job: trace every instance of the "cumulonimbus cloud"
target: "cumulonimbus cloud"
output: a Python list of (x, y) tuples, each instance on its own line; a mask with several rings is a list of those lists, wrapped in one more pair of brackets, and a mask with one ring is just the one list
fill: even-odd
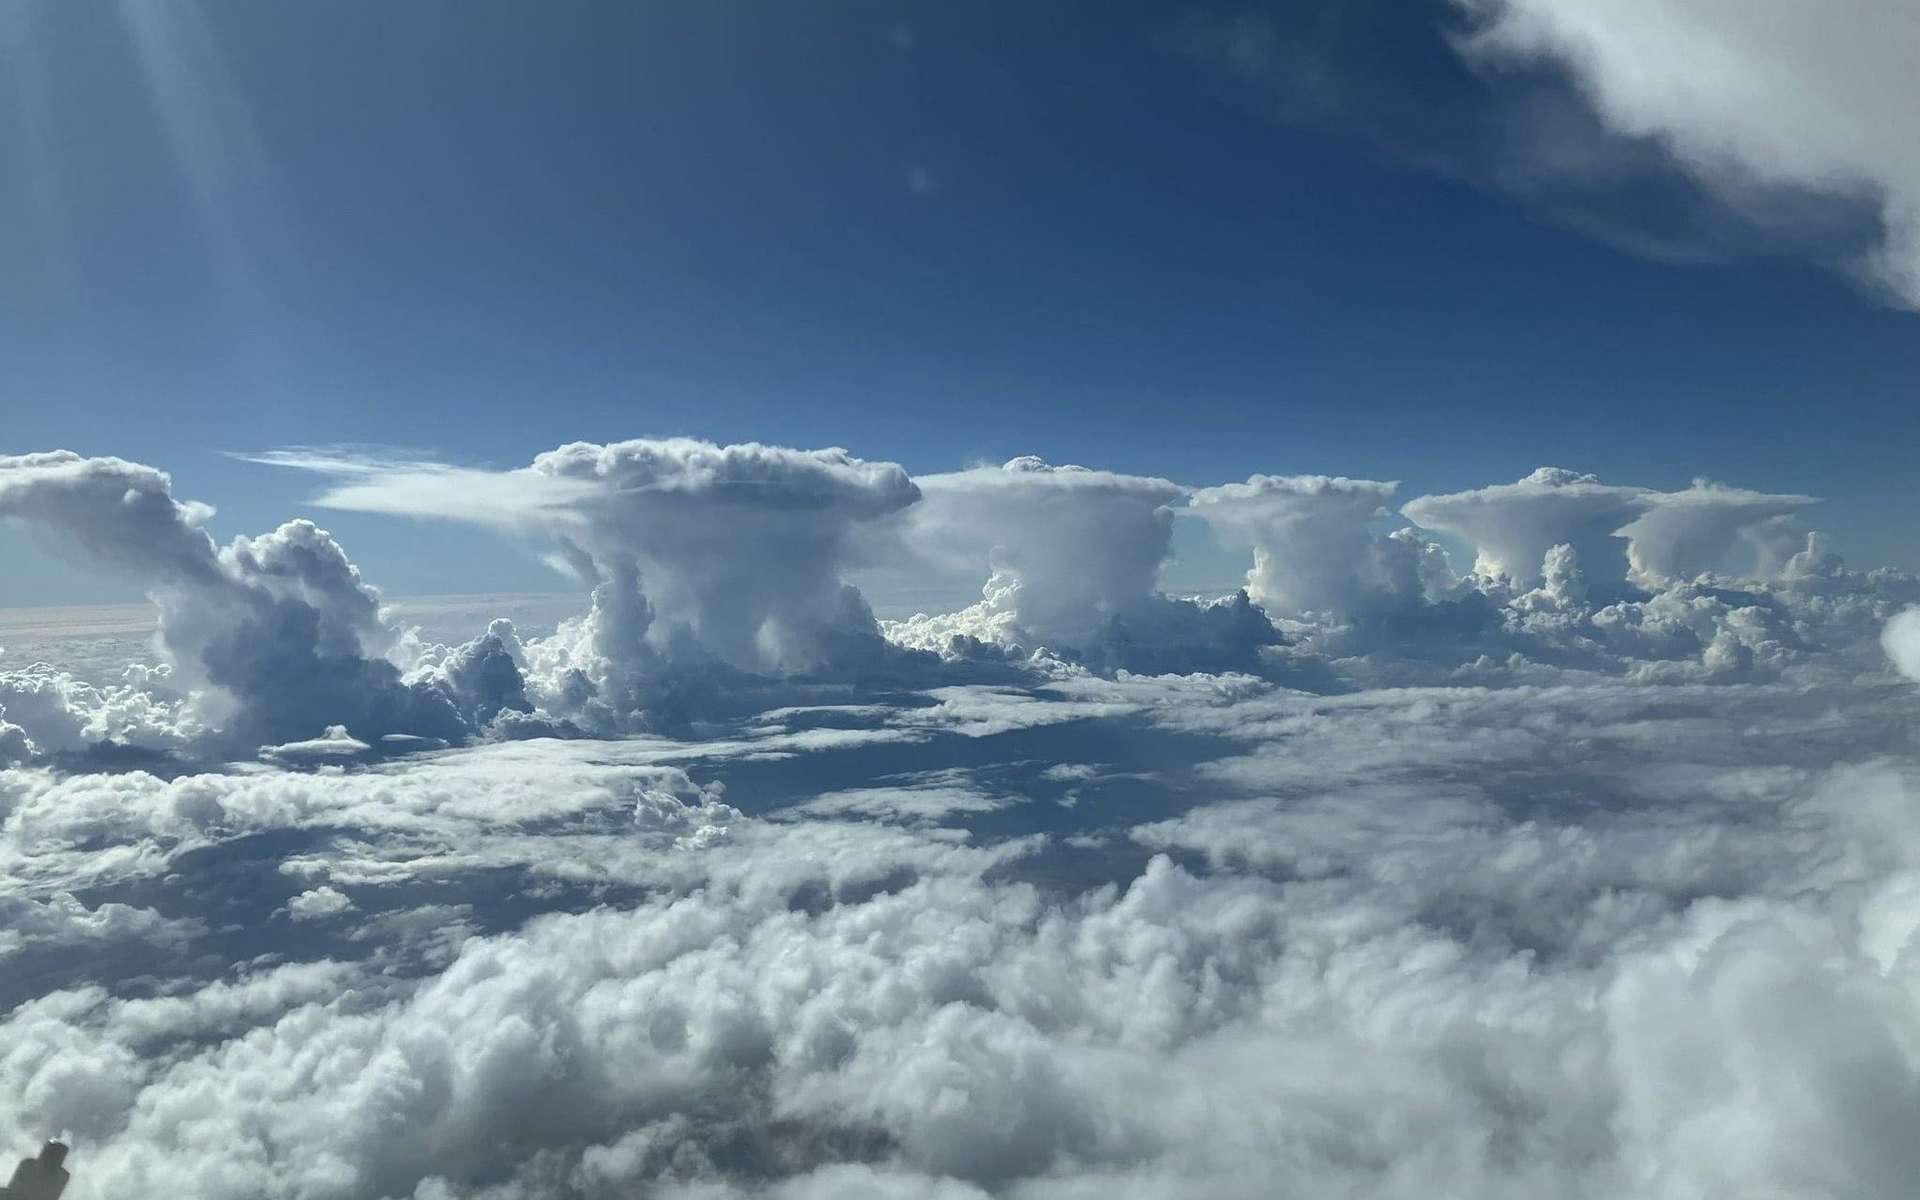
[[(1024, 461), (922, 481), (835, 453), (656, 444), (570, 447), (476, 501), (488, 523), (551, 536), (593, 586), (593, 610), (551, 637), (524, 639), (503, 619), (463, 646), (402, 644), (337, 545), (308, 522), (218, 547), (159, 471), (64, 453), (0, 461), (0, 510), (146, 580), (160, 603), (169, 653), (256, 729), (287, 732), (250, 762), (91, 758), (63, 753), (185, 718), (159, 670), (94, 687), (45, 665), (0, 676), (0, 1143), (70, 1134), (78, 1187), (103, 1195), (541, 1200), (554, 1196), (1266, 1196), (1281, 1177), (1314, 1194), (1540, 1196), (1825, 1194), (1901, 1198), (1920, 1166), (1919, 1038), (1920, 780), (1903, 732), (1920, 702), (1885, 666), (1920, 676), (1918, 578), (1848, 569), (1813, 536), (1772, 580), (1714, 574), (1742, 538), (1776, 541), (1802, 500), (1704, 484), (1668, 495), (1559, 471), (1425, 505), (1479, 538), (1488, 578), (1459, 580), (1417, 528), (1379, 531), (1390, 483), (1268, 476), (1200, 493), (1196, 508), (1257, 554), (1249, 585), (1289, 616), (1287, 644), (1244, 594), (1210, 607), (1156, 591), (1176, 484)], [(767, 620), (794, 632), (863, 556), (945, 554), (998, 581), (984, 617), (1087, 640), (1072, 651), (980, 662), (897, 651), (898, 676), (748, 677), (722, 650), (757, 663)], [(639, 723), (594, 718), (693, 680), (772, 702), (637, 739), (514, 736), (632, 732)], [(493, 476), (360, 465), (340, 479), (393, 511), (459, 517), (458, 492)], [(404, 704), (434, 704), (471, 743), (441, 748)], [(843, 629), (849, 653), (880, 652), (862, 605)], [(724, 595), (761, 557), (780, 590)], [(1753, 1153), (1720, 1154), (1728, 1129), (1752, 1130)], [(1506, 570), (1539, 549), (1536, 588)], [(1317, 654), (1317, 677), (1280, 673)]]
[[(1475, 574), (1523, 589), (1541, 584), (1547, 553), (1562, 545), (1561, 569), (1571, 566), (1604, 598), (1628, 580), (1655, 587), (1690, 581), (1707, 572), (1729, 571), (1749, 577), (1768, 577), (1783, 568), (1793, 543), (1805, 537), (1788, 519), (1819, 501), (1813, 496), (1763, 493), (1698, 479), (1687, 489), (1673, 492), (1603, 483), (1596, 475), (1542, 467), (1516, 483), (1417, 498), (1402, 508), (1403, 514), (1418, 525), (1459, 536), (1476, 548)], [(1735, 551), (1744, 540), (1754, 552), (1751, 564), (1734, 563)]]
[(1591, 579), (1609, 581), (1625, 579), (1625, 545), (1614, 537), (1618, 530), (1644, 512), (1651, 502), (1651, 489), (1604, 484), (1594, 475), (1543, 466), (1516, 482), (1449, 494), (1422, 496), (1406, 504), (1400, 511), (1421, 527), (1457, 535), (1476, 548), (1475, 573), (1488, 580), (1505, 580), (1522, 589), (1539, 584), (1547, 552), (1558, 545), (1567, 545)]
[(1757, 553), (1754, 574), (1767, 575), (1779, 559), (1779, 540), (1787, 534), (1779, 521), (1819, 502), (1813, 496), (1759, 493), (1699, 479), (1687, 490), (1652, 495), (1646, 512), (1617, 532), (1627, 540), (1630, 565), (1635, 577), (1654, 584), (1689, 581), (1706, 572), (1728, 569), (1733, 552), (1744, 538)]
[(223, 722), (234, 735), (276, 740), (312, 735), (331, 722), (349, 721), (361, 732), (418, 734), (458, 740), (469, 732), (459, 714), (438, 690), (406, 684), (384, 656), (396, 634), (381, 618), (378, 593), (367, 585), (331, 536), (308, 521), (291, 521), (260, 537), (240, 537), (220, 548), (203, 527), (212, 509), (173, 498), (169, 475), (141, 464), (60, 451), (0, 458), (0, 516), (17, 518), (144, 583), (160, 611), (160, 640), (184, 686), (208, 685), (232, 703)]
[(483, 524), (554, 538), (575, 570), (595, 585), (595, 611), (579, 632), (577, 659), (594, 661), (602, 677), (645, 675), (665, 658), (705, 655), (746, 672), (792, 672), (841, 665), (881, 646), (878, 631), (862, 599), (843, 577), (867, 552), (865, 540), (875, 525), (919, 498), (919, 490), (897, 464), (861, 460), (840, 449), (798, 450), (753, 443), (723, 446), (691, 439), (638, 439), (608, 444), (577, 442), (538, 455), (528, 467), (498, 472), (300, 452), (262, 458), (335, 476), (335, 483), (316, 501), (323, 506)]
[(1158, 571), (1170, 550), (1173, 515), (1167, 506), (1185, 492), (1179, 485), (1161, 478), (1128, 475), (1071, 465), (1057, 466), (1028, 455), (1004, 464), (918, 478), (925, 500), (909, 514), (910, 538), (922, 553), (1018, 582), (1012, 610), (1020, 626), (1036, 637), (1078, 646), (1093, 639), (1106, 620), (1143, 605), (1155, 590)]
[[(1754, 492), (1705, 482), (1672, 494), (1544, 467), (1516, 483), (1412, 500), (1401, 512), (1422, 526), (1459, 535), (1476, 547), (1476, 575), (1463, 581), (1420, 528), (1377, 529), (1394, 484), (1320, 476), (1261, 477), (1193, 492), (1166, 479), (1051, 465), (1035, 458), (922, 478), (845, 452), (665, 439), (563, 446), (512, 472), (300, 452), (264, 458), (333, 476), (322, 504), (475, 523), (548, 538), (592, 594), (588, 613), (531, 642), (502, 620), (465, 646), (404, 647), (372, 590), (330, 536), (306, 520), (219, 547), (203, 529), (209, 510), (174, 498), (166, 475), (138, 464), (59, 453), (8, 458), (0, 472), (0, 513), (31, 522), (145, 581), (160, 606), (162, 644), (173, 666), (161, 694), (140, 685), (104, 689), (17, 671), (0, 681), (10, 759), (105, 741), (172, 747), (212, 729), (272, 743), (300, 742), (335, 724), (384, 749), (396, 734), (455, 742), (471, 736), (630, 729), (683, 721), (731, 695), (728, 671), (763, 678), (907, 671), (913, 652), (986, 659), (1039, 650), (1093, 671), (1293, 671), (1301, 659), (1270, 653), (1291, 635), (1312, 655), (1545, 655), (1599, 662), (1707, 654), (1709, 671), (1780, 669), (1810, 635), (1861, 640), (1905, 593), (1787, 548), (1804, 536), (1792, 522), (1811, 497)], [(880, 625), (847, 575), (876, 562), (928, 562), (980, 572), (988, 598), (970, 609)], [(1212, 603), (1166, 597), (1156, 589), (1180, 498), (1224, 538), (1253, 552), (1247, 590)], [(1786, 592), (1679, 595), (1698, 575), (1729, 569), (1743, 539), (1763, 551), (1748, 581), (1778, 575)], [(1284, 637), (1268, 616), (1295, 618)]]
[(1392, 572), (1383, 536), (1371, 528), (1398, 487), (1397, 483), (1316, 475), (1282, 476), (1255, 475), (1244, 483), (1230, 483), (1194, 492), (1189, 510), (1205, 519), (1224, 543), (1252, 551), (1254, 562), (1247, 576), (1249, 596), (1275, 614), (1322, 612), (1345, 615), (1374, 606), (1399, 590), (1402, 579)]
[(949, 568), (971, 569), (987, 576), (983, 601), (964, 613), (897, 623), (889, 634), (908, 644), (933, 648), (957, 634), (980, 641), (1044, 646), (1102, 670), (1171, 671), (1259, 670), (1262, 648), (1282, 641), (1268, 617), (1241, 592), (1212, 603), (1167, 597), (1156, 588), (1159, 570), (1170, 554), (1174, 514), (1169, 505), (1188, 491), (1170, 480), (1050, 463), (1025, 455), (1004, 464), (919, 478), (925, 500), (905, 514), (902, 533), (914, 555)]

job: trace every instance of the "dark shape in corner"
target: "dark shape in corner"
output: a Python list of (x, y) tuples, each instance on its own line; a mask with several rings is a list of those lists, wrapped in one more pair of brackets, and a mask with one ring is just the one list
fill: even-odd
[(63, 1143), (50, 1140), (44, 1146), (37, 1157), (24, 1159), (17, 1165), (7, 1186), (0, 1190), (0, 1200), (58, 1200), (71, 1177), (63, 1164), (69, 1148)]

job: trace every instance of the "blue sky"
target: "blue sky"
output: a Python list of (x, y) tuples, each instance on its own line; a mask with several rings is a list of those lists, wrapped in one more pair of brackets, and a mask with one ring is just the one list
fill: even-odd
[[(1920, 319), (1831, 266), (1873, 241), (1877, 215), (1857, 199), (1783, 194), (1763, 221), (1717, 197), (1648, 140), (1611, 136), (1552, 67), (1476, 69), (1447, 40), (1464, 19), (1450, 5), (1367, 3), (1248, 6), (934, 4), (263, 3), (15, 3), (0, 11), (0, 452), (62, 447), (153, 462), (220, 511), (217, 533), (256, 532), (298, 512), (314, 481), (219, 453), (347, 442), (403, 447), (462, 462), (516, 465), (558, 442), (670, 434), (846, 447), (923, 472), (1026, 453), (1207, 484), (1264, 472), (1318, 471), (1404, 480), (1403, 497), (1512, 479), (1543, 463), (1666, 488), (1703, 474), (1754, 488), (1827, 496), (1819, 521), (1852, 560), (1914, 567), (1910, 462), (1920, 426)], [(369, 577), (398, 594), (556, 587), (532, 556), (482, 554), (488, 535), (324, 513)], [(54, 562), (16, 531), (0, 531), (0, 605), (124, 599), (128, 586)], [(1552, 116), (1551, 138), (1516, 143), (1513, 113)], [(1542, 144), (1580, 160), (1542, 169)]]

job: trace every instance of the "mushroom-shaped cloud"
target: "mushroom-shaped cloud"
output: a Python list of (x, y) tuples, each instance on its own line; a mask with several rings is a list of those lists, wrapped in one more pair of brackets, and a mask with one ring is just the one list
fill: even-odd
[(1724, 569), (1740, 541), (1746, 539), (1762, 552), (1763, 558), (1782, 558), (1773, 544), (1782, 536), (1780, 521), (1819, 501), (1813, 496), (1761, 493), (1698, 479), (1686, 490), (1650, 495), (1647, 511), (1618, 532), (1628, 539), (1628, 556), (1634, 577), (1654, 586), (1690, 581), (1705, 572)]
[(1249, 596), (1270, 612), (1296, 614), (1318, 612), (1344, 616), (1377, 607), (1399, 581), (1383, 553), (1382, 539), (1370, 527), (1398, 487), (1397, 483), (1316, 475), (1282, 476), (1255, 475), (1244, 483), (1231, 483), (1199, 490), (1191, 498), (1191, 512), (1205, 519), (1225, 544), (1252, 550), (1253, 566), (1247, 575)]
[[(1241, 593), (1212, 604), (1169, 598), (1156, 591), (1157, 573), (1170, 552), (1173, 514), (1168, 505), (1187, 490), (1165, 479), (1051, 464), (1029, 455), (1005, 463), (919, 479), (926, 500), (908, 513), (907, 534), (920, 555), (952, 569), (974, 569), (988, 575), (985, 621), (974, 623), (1001, 639), (1069, 651), (1091, 667), (1156, 673), (1261, 669), (1260, 649), (1282, 640), (1270, 620)], [(911, 644), (947, 627), (937, 617), (903, 638)]]
[(339, 481), (318, 500), (323, 506), (473, 522), (554, 537), (575, 569), (597, 583), (589, 650), (621, 669), (646, 669), (662, 655), (705, 654), (748, 672), (781, 672), (834, 666), (883, 646), (870, 612), (843, 576), (868, 558), (878, 525), (921, 494), (904, 470), (894, 463), (862, 461), (841, 449), (800, 450), (751, 443), (723, 446), (692, 439), (639, 439), (607, 444), (573, 443), (539, 455), (528, 467), (505, 471), (472, 470), (427, 463), (385, 463), (300, 453), (263, 456), (268, 461), (322, 471)]
[(1560, 545), (1568, 546), (1596, 590), (1617, 590), (1626, 578), (1625, 545), (1615, 534), (1656, 502), (1651, 489), (1604, 484), (1594, 475), (1543, 467), (1514, 483), (1449, 494), (1421, 496), (1402, 507), (1402, 514), (1419, 526), (1459, 536), (1476, 548), (1475, 574), (1489, 580), (1502, 580), (1519, 589), (1539, 586), (1547, 552)]
[(919, 478), (925, 501), (909, 515), (910, 538), (922, 553), (953, 568), (972, 567), (1017, 581), (1013, 597), (1015, 618), (1022, 631), (1044, 642), (1077, 646), (1088, 645), (1111, 618), (1136, 610), (1154, 596), (1158, 569), (1170, 551), (1173, 516), (1167, 505), (1184, 493), (1180, 486), (1165, 479), (1127, 475), (1070, 465), (1056, 466), (1027, 455), (1003, 464)]

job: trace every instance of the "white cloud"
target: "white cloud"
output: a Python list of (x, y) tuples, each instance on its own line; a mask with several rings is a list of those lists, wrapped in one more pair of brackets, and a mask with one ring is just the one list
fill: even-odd
[(1887, 622), (1882, 635), (1882, 644), (1888, 658), (1900, 673), (1910, 679), (1920, 681), (1920, 608), (1909, 608), (1899, 613)]
[(1154, 593), (1158, 569), (1170, 550), (1172, 513), (1166, 506), (1184, 492), (1169, 480), (1049, 464), (1026, 456), (1003, 465), (919, 478), (925, 500), (908, 514), (914, 545), (927, 555), (1013, 580), (1012, 613), (1020, 628), (1039, 640), (1081, 647), (1095, 641), (1105, 620), (1145, 604)]
[(325, 885), (299, 894), (288, 901), (287, 907), (290, 918), (295, 921), (321, 920), (351, 910), (354, 906), (350, 897), (334, 888)]
[[(23, 728), (13, 723), (0, 720), (0, 766), (12, 765), (30, 758), (33, 751), (33, 745), (27, 737)], [(0, 710), (0, 716), (4, 716), (4, 710)]]
[(1700, 479), (1685, 491), (1657, 494), (1644, 514), (1617, 532), (1628, 540), (1628, 554), (1634, 577), (1655, 585), (1689, 581), (1706, 572), (1729, 569), (1729, 559), (1742, 537), (1751, 542), (1759, 557), (1751, 574), (1762, 572), (1780, 557), (1772, 544), (1781, 537), (1781, 520), (1819, 501), (1814, 497), (1799, 495), (1771, 495), (1727, 486)]
[(212, 542), (200, 527), (214, 514), (210, 506), (174, 501), (169, 475), (149, 467), (116, 458), (85, 458), (67, 450), (0, 457), (0, 515), (30, 521), (72, 538), (77, 548), (112, 563), (125, 563), (160, 583), (217, 585)]
[[(1377, 605), (1384, 599), (1403, 600), (1407, 581), (1392, 571), (1391, 544), (1369, 527), (1398, 488), (1397, 483), (1323, 476), (1255, 476), (1247, 481), (1199, 490), (1192, 495), (1192, 511), (1206, 520), (1229, 544), (1251, 550), (1254, 564), (1247, 576), (1249, 596), (1275, 614), (1328, 613), (1345, 615)], [(1413, 596), (1419, 595), (1416, 577)]]
[(1483, 578), (1505, 580), (1522, 589), (1540, 584), (1546, 553), (1557, 545), (1569, 545), (1578, 563), (1593, 577), (1610, 582), (1625, 579), (1624, 544), (1614, 538), (1617, 531), (1645, 511), (1651, 502), (1649, 488), (1606, 485), (1593, 475), (1543, 466), (1517, 482), (1446, 495), (1426, 495), (1409, 502), (1401, 510), (1408, 519), (1426, 528), (1458, 535), (1478, 550), (1474, 570)]
[(96, 951), (83, 948), (104, 943), (143, 940), (176, 949), (184, 946), (205, 929), (197, 918), (168, 919), (152, 909), (109, 902), (90, 908), (69, 892), (56, 892), (43, 902), (27, 896), (0, 894), (0, 911), (6, 918), (0, 930), (0, 960), (36, 944), (56, 948), (63, 955)]
[(290, 521), (271, 533), (218, 547), (201, 527), (212, 509), (174, 499), (167, 474), (116, 458), (87, 458), (63, 451), (0, 458), (0, 516), (25, 520), (147, 583), (160, 612), (160, 642), (185, 687), (211, 687), (229, 710), (210, 715), (237, 736), (308, 737), (330, 721), (348, 720), (371, 732), (407, 732), (459, 738), (468, 730), (438, 690), (407, 687), (383, 656), (396, 635), (381, 619), (378, 593), (366, 585), (332, 537), (307, 521)]
[(349, 511), (404, 513), (415, 517), (486, 524), (511, 529), (529, 529), (576, 523), (578, 506), (592, 499), (597, 489), (587, 481), (529, 468), (500, 471), (457, 467), (429, 461), (381, 458), (317, 449), (276, 451), (243, 456), (243, 460), (324, 474), (336, 480), (323, 497), (326, 506)]
[(304, 455), (270, 457), (270, 461), (336, 475), (342, 480), (318, 500), (324, 506), (491, 524), (557, 539), (576, 575), (596, 582), (592, 613), (566, 627), (534, 659), (561, 689), (569, 672), (595, 687), (618, 714), (644, 708), (665, 660), (710, 657), (739, 670), (777, 673), (862, 664), (885, 648), (864, 601), (843, 577), (866, 556), (875, 525), (920, 496), (898, 465), (860, 460), (839, 449), (799, 450), (753, 444), (721, 446), (689, 439), (635, 440), (605, 445), (577, 442), (539, 455), (528, 468), (500, 472)]
[(196, 717), (179, 701), (159, 693), (170, 680), (170, 671), (145, 669), (130, 672), (124, 685), (94, 686), (43, 663), (36, 663), (18, 671), (0, 672), (0, 715), (5, 715), (20, 728), (16, 758), (26, 758), (28, 749), (46, 753), (82, 750), (101, 741), (158, 749), (178, 747), (203, 733)]
[(1013, 800), (971, 787), (935, 784), (919, 786), (880, 786), (856, 788), (824, 793), (790, 810), (794, 816), (825, 817), (831, 816), (858, 817), (913, 824), (936, 823), (950, 815), (992, 812), (1007, 807)]
[(260, 758), (284, 766), (309, 766), (353, 761), (369, 755), (373, 748), (370, 744), (353, 737), (344, 725), (332, 725), (327, 728), (320, 737), (260, 748)]
[(1920, 104), (1913, 64), (1920, 56), (1920, 29), (1906, 5), (1863, 0), (1811, 5), (1782, 0), (1725, 3), (1715, 0), (1460, 0), (1478, 25), (1465, 47), (1476, 57), (1495, 62), (1547, 60), (1571, 73), (1607, 126), (1622, 134), (1660, 139), (1680, 166), (1738, 209), (1771, 186), (1871, 202), (1883, 223), (1879, 245), (1869, 259), (1852, 265), (1901, 304), (1920, 308), (1920, 147), (1910, 135), (1907, 118)]
[[(66, 456), (6, 477), (19, 512), (96, 545), (175, 538), (175, 557), (111, 551), (159, 581), (189, 576), (213, 616), (165, 611), (197, 662), (359, 662), (359, 678), (438, 698), (468, 743), (393, 742), (366, 696), (303, 670), (256, 676), (260, 710), (327, 718), (209, 761), (167, 674), (97, 688), (47, 666), (0, 677), (17, 766), (0, 770), (0, 1142), (68, 1134), (76, 1200), (127, 1194), (503, 1200), (553, 1196), (1267, 1196), (1276, 1178), (1313, 1195), (1529, 1197), (1906, 1194), (1920, 1103), (1919, 692), (1883, 669), (1910, 667), (1920, 580), (1845, 568), (1814, 538), (1767, 580), (1719, 576), (1742, 538), (1774, 544), (1804, 499), (1706, 485), (1669, 495), (1557, 472), (1407, 507), (1476, 541), (1486, 578), (1458, 580), (1418, 532), (1373, 529), (1391, 485), (1300, 476), (1211, 489), (1198, 502), (1264, 554), (1249, 582), (1288, 615), (1289, 645), (1244, 597), (1210, 609), (1155, 592), (1175, 484), (1022, 462), (921, 481), (835, 453), (635, 443), (566, 449), (548, 470), (589, 490), (529, 505), (507, 484), (495, 509), (567, 538), (600, 583), (591, 618), (542, 640), (501, 619), (465, 646), (404, 645), (409, 671), (369, 669), (401, 642), (343, 553), (310, 525), (214, 548), (155, 472)], [(800, 630), (806, 603), (895, 533), (998, 574), (999, 605), (892, 626), (892, 634), (981, 630), (965, 653), (868, 655), (885, 670), (749, 675), (719, 651), (757, 621)], [(435, 472), (360, 464), (349, 477), (418, 510)], [(657, 722), (593, 722), (623, 671)], [(99, 738), (175, 751), (130, 762), (90, 748)], [(1057, 655), (1012, 654), (1043, 627), (1062, 639)], [(732, 580), (761, 556), (768, 574), (735, 597)], [(134, 519), (105, 489), (135, 483)]]
[[(1421, 796), (1418, 776), (1386, 790), (1301, 779), (1323, 798), (1244, 802), (1144, 828), (1143, 840), (1208, 849), (1212, 873), (1154, 860), (1122, 886), (1061, 895), (985, 872), (987, 860), (904, 858), (899, 834), (829, 822), (873, 879), (918, 862), (881, 891), (806, 890), (825, 875), (814, 846), (783, 853), (776, 838), (721, 849), (680, 888), (629, 906), (542, 917), (515, 931), (470, 939), (445, 966), (410, 985), (338, 965), (284, 967), (146, 1002), (79, 990), (37, 999), (7, 1019), (15, 1050), (0, 1067), (25, 1116), (72, 1129), (81, 1197), (139, 1186), (213, 1197), (328, 1190), (339, 1196), (617, 1194), (640, 1185), (706, 1195), (807, 1194), (840, 1185), (888, 1194), (1263, 1194), (1280, 1175), (1317, 1189), (1384, 1195), (1665, 1195), (1801, 1186), (1817, 1194), (1899, 1196), (1910, 1162), (1915, 984), (1905, 948), (1920, 924), (1910, 780), (1884, 770), (1687, 777), (1686, 754), (1724, 752), (1725, 741), (1658, 735), (1644, 719), (1669, 701), (1624, 687), (1602, 704), (1623, 752), (1594, 762), (1656, 786), (1663, 809), (1505, 811), (1519, 795)], [(1399, 719), (1437, 745), (1484, 726), (1488, 750), (1503, 746), (1486, 694), (1408, 695), (1328, 711)], [(1468, 752), (1501, 790), (1524, 779), (1530, 756)], [(1586, 699), (1572, 688), (1537, 731), (1564, 745)], [(1311, 742), (1321, 760), (1378, 742), (1368, 728)], [(1725, 730), (1753, 717), (1699, 696), (1695, 719)], [(1701, 1152), (1726, 1127), (1742, 1130), (1742, 1155)], [(742, 887), (771, 871), (791, 872), (781, 888)]]
[(981, 603), (956, 614), (918, 616), (886, 626), (889, 638), (904, 646), (977, 656), (982, 646), (1048, 650), (1099, 669), (1158, 672), (1259, 670), (1261, 649), (1280, 640), (1263, 613), (1240, 595), (1210, 605), (1166, 597), (1156, 589), (1158, 572), (1170, 553), (1173, 511), (1167, 506), (1187, 491), (1170, 480), (1050, 464), (1029, 455), (995, 466), (919, 478), (924, 500), (906, 513), (906, 538), (921, 558), (949, 569), (970, 568), (987, 576)]

